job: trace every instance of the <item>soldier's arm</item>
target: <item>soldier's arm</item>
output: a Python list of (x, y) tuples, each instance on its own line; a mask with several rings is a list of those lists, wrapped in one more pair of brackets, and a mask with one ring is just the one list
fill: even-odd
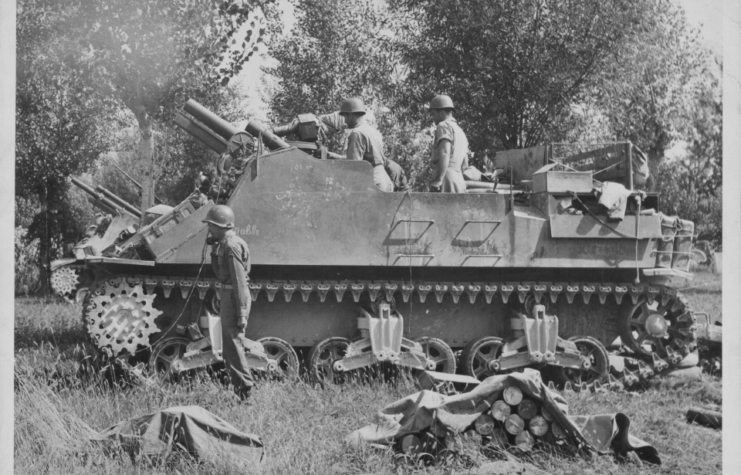
[(365, 147), (363, 145), (361, 136), (355, 132), (351, 132), (348, 138), (347, 156), (345, 157), (349, 160), (363, 160), (363, 156), (365, 151)]
[(437, 145), (434, 150), (433, 161), (436, 165), (436, 176), (432, 183), (433, 186), (441, 186), (449, 164), (451, 149), (451, 142), (446, 139), (442, 139)]
[(247, 281), (247, 273), (245, 270), (245, 259), (249, 265), (249, 256), (246, 249), (241, 246), (238, 242), (227, 241), (226, 258), (230, 274), (233, 287), (233, 293), (235, 300), (235, 305), (238, 309), (240, 318), (247, 318), (249, 310), (247, 292), (249, 292)]
[(219, 278), (221, 270), (219, 266), (218, 256), (219, 250), (219, 242), (211, 244), (211, 251), (210, 255), (211, 259), (211, 263), (214, 274)]

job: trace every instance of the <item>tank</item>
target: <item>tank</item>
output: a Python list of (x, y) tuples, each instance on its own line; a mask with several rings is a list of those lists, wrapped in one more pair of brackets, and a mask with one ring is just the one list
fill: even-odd
[[(527, 366), (539, 367), (557, 381), (575, 384), (597, 383), (626, 385), (689, 359), (696, 348), (697, 317), (678, 290), (690, 281), (693, 223), (659, 213), (659, 196), (634, 190), (636, 148), (628, 142), (588, 147), (550, 145), (498, 153), (492, 163), (501, 179), (464, 195), (418, 192), (384, 193), (375, 187), (369, 162), (320, 159), (314, 144), (285, 142), (254, 120), (241, 132), (191, 99), (174, 122), (220, 154), (218, 168), (223, 178), (215, 200), (230, 205), (236, 213), (235, 232), (249, 244), (252, 263), (249, 285), (253, 301), (247, 332), (256, 369), (289, 374), (299, 373), (301, 361), (311, 377), (340, 379), (348, 372), (382, 363), (477, 379)], [(215, 202), (190, 198), (98, 255), (81, 255), (68, 265), (84, 268), (83, 320), (96, 346), (112, 355), (147, 359), (154, 368), (180, 372), (219, 361), (219, 285), (211, 270), (203, 219)], [(595, 188), (604, 187), (601, 198), (613, 198), (607, 208), (594, 193)]]

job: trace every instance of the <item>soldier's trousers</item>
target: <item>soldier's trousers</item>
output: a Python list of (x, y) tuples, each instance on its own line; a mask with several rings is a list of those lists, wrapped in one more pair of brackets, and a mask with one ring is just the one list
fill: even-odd
[[(222, 354), (226, 367), (235, 390), (239, 394), (247, 394), (253, 386), (253, 382), (245, 355), (245, 347), (243, 341), (246, 328), (239, 328), (239, 310), (234, 301), (233, 291), (229, 289), (222, 289), (220, 301), (220, 315), (222, 331), (222, 343), (223, 347)], [(247, 290), (248, 309), (251, 305), (251, 295)]]

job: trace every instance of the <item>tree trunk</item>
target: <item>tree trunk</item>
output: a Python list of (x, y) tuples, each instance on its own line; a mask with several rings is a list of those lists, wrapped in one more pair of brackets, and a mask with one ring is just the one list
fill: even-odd
[(39, 254), (38, 258), (39, 272), (39, 278), (38, 287), (36, 293), (41, 296), (46, 297), (50, 292), (51, 288), (50, 284), (51, 242), (51, 220), (49, 202), (49, 185), (43, 187), (38, 195), (40, 203), (40, 213), (43, 217), (42, 228), (38, 234), (39, 240)]
[(144, 217), (145, 211), (154, 205), (154, 178), (153, 174), (154, 170), (154, 141), (152, 129), (152, 120), (145, 111), (137, 115), (140, 131), (139, 158), (140, 170), (142, 178), (142, 195), (141, 204), (142, 220)]

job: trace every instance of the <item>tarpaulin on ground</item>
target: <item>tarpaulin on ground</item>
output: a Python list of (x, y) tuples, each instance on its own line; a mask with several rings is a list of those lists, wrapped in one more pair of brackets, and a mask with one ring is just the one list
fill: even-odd
[(449, 432), (460, 433), (470, 426), (479, 416), (489, 410), (505, 388), (513, 385), (519, 387), (526, 396), (539, 401), (549, 410), (571, 438), (574, 444), (586, 453), (595, 452), (602, 454), (608, 453), (612, 450), (621, 455), (633, 450), (641, 459), (657, 464), (661, 463), (657, 450), (643, 441), (629, 434), (629, 418), (622, 413), (590, 416), (568, 416), (568, 406), (566, 400), (559, 394), (548, 389), (541, 380), (539, 372), (527, 369), (526, 372), (492, 376), (467, 393), (447, 396), (432, 391), (424, 390), (406, 397), (388, 405), (376, 414), (373, 423), (350, 434), (346, 439), (347, 443), (356, 444), (361, 441), (384, 442), (399, 439), (407, 435), (429, 430), (433, 423), (440, 425)]
[(151, 457), (166, 457), (174, 452), (181, 451), (201, 460), (218, 461), (228, 461), (245, 467), (254, 466), (262, 462), (263, 456), (263, 444), (258, 436), (240, 431), (226, 421), (199, 406), (185, 406), (170, 408), (119, 423), (103, 431), (101, 435), (105, 438), (119, 442), (126, 451), (133, 454)]

